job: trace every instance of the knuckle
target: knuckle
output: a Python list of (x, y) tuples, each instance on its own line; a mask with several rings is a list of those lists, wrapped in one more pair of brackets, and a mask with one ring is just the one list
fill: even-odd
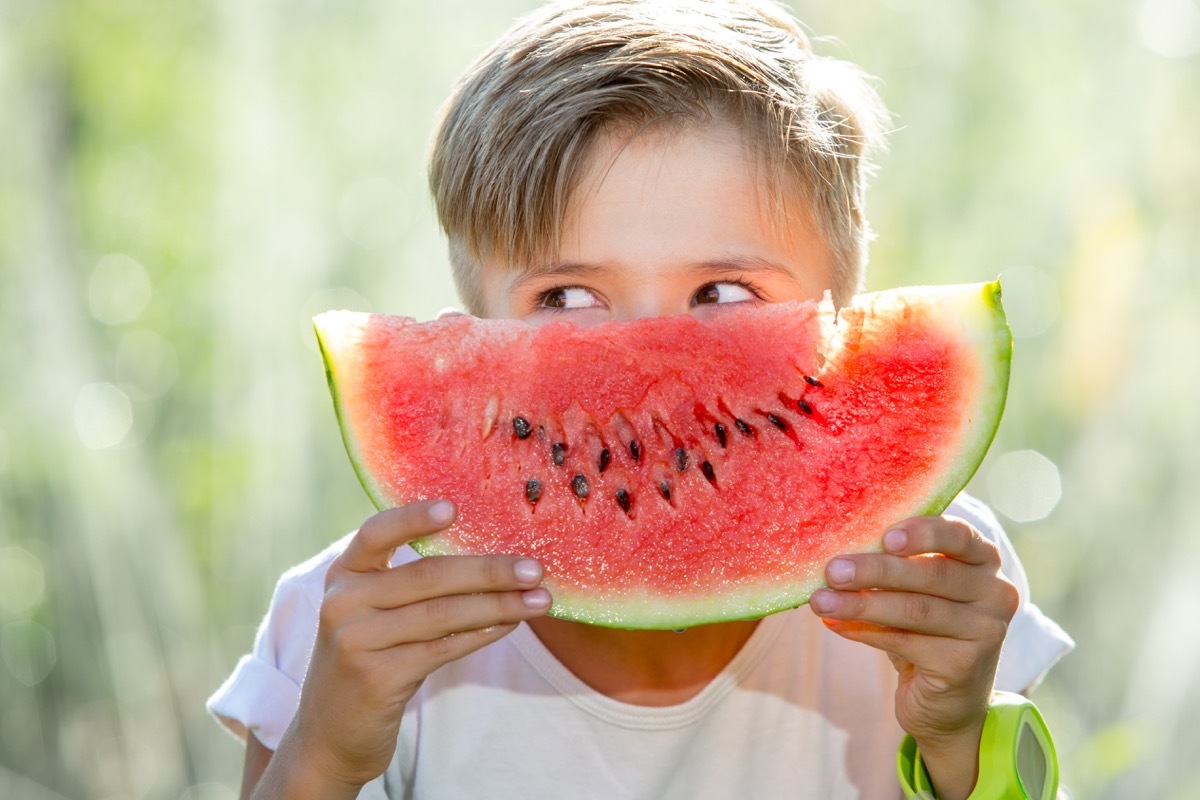
[(419, 559), (406, 565), (407, 579), (413, 588), (422, 593), (433, 591), (439, 584), (441, 579), (441, 563), (437, 557)]
[(452, 620), (455, 612), (455, 604), (452, 598), (444, 596), (437, 596), (425, 602), (425, 613), (430, 622), (440, 627), (444, 626)]
[(884, 555), (866, 555), (853, 558), (854, 569), (852, 585), (864, 587), (880, 587), (889, 585), (895, 574), (895, 567), (900, 557)]
[(917, 625), (927, 622), (931, 616), (933, 611), (932, 604), (926, 595), (914, 593), (905, 595), (903, 613), (906, 620)]
[(342, 625), (331, 629), (326, 634), (326, 640), (333, 650), (345, 659), (358, 651), (361, 637), (354, 625)]
[(486, 586), (498, 586), (506, 583), (506, 578), (511, 577), (511, 569), (507, 559), (493, 556), (484, 558), (481, 566), (482, 578)]
[(1000, 599), (1000, 606), (1004, 619), (1006, 625), (1015, 616), (1020, 604), (1020, 594), (1018, 589), (1014, 583), (1002, 574), (998, 583), (998, 592)]
[(888, 650), (897, 651), (903, 651), (908, 647), (913, 638), (913, 634), (905, 629), (896, 628), (886, 629), (884, 636), (883, 647)]
[(453, 636), (444, 636), (424, 643), (424, 648), (431, 659), (436, 662), (443, 662), (449, 660), (453, 655), (455, 642)]
[(360, 527), (356, 535), (362, 542), (370, 548), (373, 548), (379, 544), (383, 538), (388, 527), (387, 520), (382, 512), (373, 515), (364, 521)]
[(950, 582), (952, 576), (953, 562), (949, 558), (942, 556), (936, 556), (929, 558), (923, 560), (927, 562), (925, 566), (928, 571), (928, 578), (932, 585), (945, 586)]
[(981, 549), (984, 555), (985, 563), (989, 566), (999, 568), (1002, 561), (1001, 552), (999, 546), (994, 542), (971, 528), (972, 533), (978, 542)]
[(335, 584), (326, 590), (318, 611), (318, 620), (320, 627), (329, 628), (337, 627), (349, 614), (353, 604), (348, 591), (341, 584)]

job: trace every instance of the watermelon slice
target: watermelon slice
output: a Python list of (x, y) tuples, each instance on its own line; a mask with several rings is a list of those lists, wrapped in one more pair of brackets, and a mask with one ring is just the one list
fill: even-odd
[(940, 513), (973, 475), (993, 437), (1005, 403), (1012, 343), (997, 283), (900, 289), (865, 295), (836, 313), (829, 301), (721, 309), (706, 322), (687, 315), (579, 327), (558, 321), (534, 328), (521, 321), (452, 317), (422, 324), (405, 318), (337, 311), (318, 315), (315, 323), (344, 440), (360, 481), (379, 509), (427, 498), (451, 498), (460, 512), (451, 529), (412, 543), (421, 554), (514, 553), (540, 560), (556, 616), (616, 628), (673, 628), (760, 616), (804, 603), (823, 582), (823, 567), (833, 555), (877, 549), (887, 526), (911, 515)]

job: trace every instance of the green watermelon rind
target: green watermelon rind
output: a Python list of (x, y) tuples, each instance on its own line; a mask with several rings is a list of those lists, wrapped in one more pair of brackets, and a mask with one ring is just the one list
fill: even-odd
[(378, 511), (383, 511), (393, 506), (387, 499), (364, 462), (358, 437), (350, 423), (344, 410), (345, 405), (338, 387), (339, 381), (335, 379), (335, 369), (330, 338), (335, 330), (344, 336), (346, 331), (355, 328), (336, 323), (326, 325), (325, 322), (345, 315), (347, 312), (331, 311), (320, 314), (313, 318), (314, 329), (324, 368), (326, 378), (343, 442), (355, 474), (368, 497)]
[[(971, 417), (985, 422), (971, 425), (942, 481), (900, 514), (900, 518), (941, 514), (974, 476), (996, 434), (1005, 408), (1012, 353), (1012, 338), (1001, 300), (1001, 288), (999, 280), (980, 284), (891, 290), (857, 298), (853, 305), (869, 304), (882, 298), (886, 302), (929, 304), (931, 292), (942, 295), (939, 305), (960, 311), (949, 319), (959, 325), (979, 364), (993, 366), (983, 371), (991, 379), (980, 385)], [(557, 595), (555, 578), (548, 576), (544, 584), (555, 599), (550, 615), (604, 627), (654, 629), (680, 628), (719, 622), (753, 619), (806, 604), (814, 591), (826, 585), (821, 564), (813, 574), (774, 576), (706, 598), (678, 600), (647, 591), (636, 597), (602, 596), (594, 599), (567, 592)], [(360, 482), (371, 501), (381, 511), (393, 506), (366, 468), (358, 439), (348, 419), (338, 387), (331, 335), (346, 336), (347, 325), (330, 321), (341, 312), (326, 312), (313, 320), (339, 425), (350, 461)], [(456, 555), (444, 537), (432, 536), (415, 539), (408, 544), (421, 556)], [(872, 551), (881, 551), (882, 532)]]
[(957, 471), (948, 473), (945, 489), (929, 499), (914, 515), (938, 515), (944, 511), (975, 475), (997, 433), (1006, 405), (1011, 369), (1012, 347), (1012, 335), (1003, 306), (1001, 282), (997, 280), (979, 285), (966, 285), (960, 289), (967, 295), (972, 288), (978, 288), (984, 298), (980, 308), (988, 313), (986, 321), (991, 323), (991, 331), (987, 330), (986, 323), (981, 329), (979, 352), (982, 358), (985, 352), (983, 345), (990, 342), (997, 368), (991, 372), (992, 380), (989, 385), (981, 386), (979, 417), (992, 420), (990, 424), (975, 426), (975, 436), (966, 440)]

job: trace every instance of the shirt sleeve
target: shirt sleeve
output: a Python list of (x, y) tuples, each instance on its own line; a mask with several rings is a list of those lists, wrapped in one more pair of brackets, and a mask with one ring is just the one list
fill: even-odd
[(330, 563), (345, 546), (348, 536), (313, 558), (287, 571), (277, 583), (269, 608), (258, 630), (251, 653), (242, 656), (232, 673), (206, 703), (206, 708), (222, 726), (243, 741), (251, 730), (260, 742), (271, 750), (276, 749), (298, 706), (301, 685), (306, 673), (316, 634), (319, 608), (324, 589), (324, 577)]
[(1001, 652), (995, 683), (997, 690), (1027, 693), (1036, 687), (1054, 664), (1074, 647), (1074, 641), (1058, 624), (1045, 615), (1030, 598), (1030, 586), (1024, 569), (1009, 538), (991, 510), (981, 501), (961, 493), (944, 513), (965, 520), (998, 546), (1002, 561), (1002, 571), (1018, 589), (1020, 600), (1018, 608), (1010, 624)]

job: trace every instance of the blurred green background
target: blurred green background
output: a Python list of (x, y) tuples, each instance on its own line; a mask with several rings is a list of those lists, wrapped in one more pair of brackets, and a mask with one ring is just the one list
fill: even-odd
[[(206, 718), (202, 703), (248, 648), (277, 576), (371, 513), (341, 448), (308, 318), (330, 307), (368, 308), (426, 318), (456, 301), (424, 182), (424, 156), (435, 111), (457, 74), (530, 0), (182, 2), (2, 0), (0, 18), (0, 798), (235, 798), (242, 748)], [(983, 280), (1002, 272), (1017, 348), (1008, 414), (972, 490), (998, 509), (1026, 563), (1037, 601), (1079, 640), (1036, 695), (1057, 734), (1064, 773), (1078, 798), (1200, 798), (1200, 377), (1200, 125), (1200, 8), (1195, 0), (887, 0), (835, 3), (797, 0), (793, 7), (823, 40), (819, 51), (853, 59), (875, 75), (898, 126), (871, 196), (876, 240), (869, 286)]]

